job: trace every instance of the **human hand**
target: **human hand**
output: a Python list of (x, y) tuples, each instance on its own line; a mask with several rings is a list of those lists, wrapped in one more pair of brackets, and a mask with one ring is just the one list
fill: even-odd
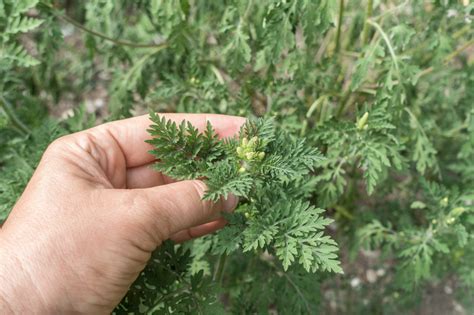
[[(224, 226), (225, 222), (220, 216), (220, 211), (231, 211), (238, 203), (234, 196), (215, 204), (201, 200), (206, 188), (203, 182), (196, 180), (174, 182), (165, 176), (154, 171), (149, 167), (154, 161), (153, 156), (147, 153), (152, 147), (143, 141), (149, 137), (146, 130), (151, 123), (146, 115), (106, 124), (81, 132), (62, 137), (49, 146), (29, 183), (0, 231), (0, 313), (110, 313), (120, 301), (146, 264), (153, 250), (165, 240), (170, 238), (178, 242), (210, 233)], [(175, 121), (187, 120), (202, 130), (208, 120), (221, 137), (233, 136), (244, 122), (244, 118), (219, 115), (168, 114), (164, 116)]]

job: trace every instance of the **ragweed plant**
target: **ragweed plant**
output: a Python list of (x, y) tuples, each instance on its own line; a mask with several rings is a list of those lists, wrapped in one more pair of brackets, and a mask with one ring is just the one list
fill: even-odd
[(325, 228), (332, 220), (322, 217), (323, 210), (310, 205), (306, 200), (307, 193), (304, 188), (304, 182), (308, 180), (310, 174), (324, 158), (316, 149), (311, 147), (302, 139), (296, 139), (277, 128), (271, 119), (248, 121), (241, 129), (239, 138), (219, 141), (210, 123), (203, 134), (199, 134), (198, 130), (188, 123), (182, 122), (179, 126), (152, 113), (151, 118), (154, 123), (149, 131), (154, 138), (148, 142), (157, 147), (152, 152), (159, 162), (154, 165), (156, 169), (175, 179), (186, 179), (205, 178), (208, 188), (204, 198), (214, 201), (232, 194), (241, 199), (241, 206), (237, 208), (233, 215), (228, 215), (231, 224), (215, 236), (211, 250), (223, 254), (230, 254), (237, 250), (259, 253), (268, 252), (279, 258), (285, 271), (294, 263), (302, 265), (307, 272), (325, 270), (342, 273), (336, 254), (337, 245), (329, 236), (323, 234)]

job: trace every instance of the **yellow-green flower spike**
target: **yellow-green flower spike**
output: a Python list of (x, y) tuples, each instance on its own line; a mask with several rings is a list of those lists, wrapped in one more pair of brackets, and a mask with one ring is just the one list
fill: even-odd
[(258, 139), (255, 135), (254, 137), (253, 137), (249, 140), (248, 145), (249, 147), (254, 148), (256, 146)]
[(455, 222), (455, 218), (451, 217), (446, 220), (446, 224), (450, 225), (451, 224)]
[(453, 209), (452, 208), (451, 214), (454, 216), (458, 216), (465, 212), (466, 210), (466, 208), (462, 207), (457, 207)]
[(254, 152), (248, 152), (245, 154), (245, 157), (247, 160), (251, 160), (255, 158), (256, 153)]
[(367, 123), (369, 115), (368, 111), (367, 113), (366, 111), (363, 116), (357, 121), (356, 126), (358, 130), (366, 130), (367, 128)]

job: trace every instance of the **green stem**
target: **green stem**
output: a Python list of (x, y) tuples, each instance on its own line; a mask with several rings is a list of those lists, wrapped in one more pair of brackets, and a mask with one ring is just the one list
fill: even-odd
[(336, 37), (336, 45), (335, 49), (336, 53), (338, 53), (340, 49), (341, 30), (342, 26), (344, 11), (344, 0), (340, 0), (339, 3), (339, 13), (337, 30)]
[(0, 108), (2, 108), (9, 119), (14, 126), (24, 135), (30, 134), (31, 130), (21, 121), (15, 113), (15, 112), (12, 105), (5, 99), (3, 95), (0, 95), (0, 99), (2, 103), (0, 104)]
[[(425, 55), (428, 48), (429, 43), (428, 41), (424, 41), (415, 47), (409, 48), (403, 53), (407, 56), (412, 56), (421, 52)], [(451, 36), (454, 39), (458, 39), (460, 38), (471, 30), (471, 27), (468, 25), (465, 26)]]
[(465, 26), (458, 31), (454, 33), (453, 32), (452, 38), (457, 39), (464, 35), (465, 34), (469, 32), (470, 32), (471, 28), (469, 25), (467, 25)]
[(115, 39), (102, 33), (92, 30), (84, 26), (75, 20), (66, 15), (59, 12), (53, 7), (47, 4), (42, 3), (51, 9), (53, 13), (56, 17), (65, 21), (73, 25), (77, 28), (84, 32), (88, 33), (92, 35), (113, 43), (117, 45), (126, 46), (137, 48), (156, 48), (167, 47), (168, 44), (166, 42), (158, 44), (151, 44), (135, 43), (130, 41)]
[[(343, 206), (339, 205), (334, 205), (334, 209), (336, 212), (337, 213), (343, 217), (344, 217), (349, 220), (352, 221), (354, 220), (354, 216), (352, 215), (348, 209)], [(350, 191), (354, 190), (353, 189), (352, 186), (354, 185), (351, 185)]]
[(372, 15), (373, 11), (373, 0), (368, 0), (365, 18), (365, 20), (362, 33), (362, 42), (361, 47), (364, 47), (366, 44), (368, 39), (369, 27), (368, 19), (370, 19)]
[(215, 270), (214, 269), (213, 281), (216, 282), (220, 285), (222, 285), (224, 272), (227, 256), (228, 255), (224, 253), (219, 256)]
[[(471, 46), (474, 45), (474, 39), (471, 39), (471, 40), (462, 45), (462, 46), (451, 53), (444, 58), (443, 63), (446, 64), (448, 63), (457, 56), (465, 50)], [(430, 73), (435, 69), (431, 66), (422, 71), (418, 74), (418, 79), (421, 77)]]
[(342, 97), (340, 101), (339, 107), (337, 112), (336, 114), (336, 118), (340, 118), (343, 113), (347, 103), (351, 95), (351, 90), (349, 87)]
[(242, 21), (246, 21), (251, 10), (250, 10), (253, 4), (253, 1), (251, 0), (249, 0), (247, 6), (247, 7), (241, 20)]
[[(346, 108), (347, 104), (351, 97), (352, 93), (349, 83), (349, 88), (344, 93), (341, 98), (341, 100), (339, 104), (339, 107), (336, 114), (336, 118), (340, 118), (344, 112)], [(378, 35), (379, 37), (379, 33), (374, 34), (374, 35), (371, 40), (371, 44), (369, 46), (372, 48), (364, 53), (366, 54), (361, 55), (361, 57), (365, 58), (373, 56), (379, 40)]]
[(395, 67), (396, 73), (400, 82), (402, 81), (396, 54), (395, 53), (393, 46), (392, 46), (389, 38), (382, 28), (379, 24), (373, 21), (367, 19), (367, 23), (371, 25), (379, 32), (386, 44), (389, 50), (389, 52), (391, 56)]
[(303, 293), (296, 283), (290, 277), (287, 272), (283, 271), (277, 267), (274, 263), (270, 261), (266, 261), (267, 264), (274, 269), (277, 273), (281, 273), (286, 280), (299, 296), (302, 300), (304, 303), (307, 313), (307, 314), (311, 314), (312, 312), (309, 301), (308, 301)]

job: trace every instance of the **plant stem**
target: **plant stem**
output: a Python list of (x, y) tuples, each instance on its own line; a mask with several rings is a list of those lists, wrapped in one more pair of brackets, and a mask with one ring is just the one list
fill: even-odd
[(351, 95), (351, 91), (349, 87), (346, 92), (343, 95), (340, 101), (339, 107), (336, 114), (336, 118), (340, 118), (342, 114)]
[[(340, 118), (344, 112), (346, 108), (348, 102), (351, 98), (352, 92), (349, 84), (348, 90), (344, 92), (341, 98), (341, 100), (339, 104), (339, 107), (336, 114), (336, 118)], [(368, 45), (372, 48), (364, 53), (361, 57), (366, 58), (369, 56), (373, 56), (379, 40), (378, 35), (379, 37), (379, 32), (375, 33), (371, 40), (371, 43)]]
[(452, 38), (457, 39), (459, 38), (470, 31), (471, 29), (472, 28), (468, 25), (465, 26), (458, 31), (453, 34), (452, 37)]
[(168, 44), (165, 42), (158, 44), (149, 44), (135, 43), (130, 41), (115, 39), (109, 36), (99, 32), (90, 29), (84, 26), (75, 20), (68, 16), (59, 12), (53, 7), (49, 5), (43, 4), (50, 8), (56, 17), (65, 21), (73, 25), (82, 31), (103, 39), (113, 43), (117, 45), (126, 46), (137, 48), (154, 48), (167, 47)]
[(404, 2), (400, 4), (393, 8), (384, 10), (383, 12), (376, 16), (373, 16), (372, 20), (380, 20), (386, 16), (396, 12), (396, 11), (400, 10), (404, 7), (410, 3), (410, 0), (405, 0)]
[(295, 291), (300, 297), (303, 301), (308, 315), (312, 313), (310, 305), (308, 301), (303, 293), (296, 283), (294, 282), (288, 274), (277, 267), (273, 262), (267, 261), (265, 262), (277, 272), (281, 272), (283, 276), (294, 289)]
[[(448, 63), (457, 56), (472, 45), (474, 45), (474, 39), (471, 39), (471, 40), (467, 42), (457, 49), (448, 55), (444, 58), (443, 63), (446, 64)], [(422, 71), (418, 74), (418, 79), (423, 76), (430, 73), (435, 69), (431, 66)]]
[(371, 17), (373, 12), (373, 0), (368, 0), (365, 18), (365, 20), (362, 33), (362, 40), (361, 47), (364, 47), (367, 42), (368, 38), (369, 29), (369, 25), (368, 21)]
[(253, 1), (251, 0), (249, 0), (247, 6), (247, 7), (241, 20), (245, 22), (247, 19), (250, 12), (250, 10), (253, 4)]
[(344, 0), (340, 0), (339, 3), (339, 13), (337, 30), (336, 37), (336, 43), (335, 52), (338, 53), (340, 49), (340, 41), (342, 24), (343, 20), (344, 10)]
[(392, 46), (389, 38), (380, 25), (376, 22), (369, 20), (365, 22), (371, 25), (379, 32), (386, 44), (388, 48), (393, 61), (398, 78), (401, 83), (401, 76), (397, 59), (393, 46)]
[(5, 99), (3, 95), (0, 95), (0, 101), (1, 99), (2, 103), (0, 106), (1, 109), (2, 107), (5, 113), (9, 118), (12, 124), (24, 135), (30, 134), (31, 130), (21, 121), (15, 113), (12, 105)]
[[(408, 49), (403, 53), (408, 56), (412, 56), (416, 53), (418, 53), (421, 51), (425, 53), (427, 51), (427, 47), (429, 43), (425, 41), (418, 45), (418, 46)], [(454, 33), (453, 32), (452, 38), (454, 39), (458, 39), (467, 33), (471, 30), (470, 25), (466, 25), (466, 26), (462, 28), (458, 31)]]
[(217, 284), (222, 285), (223, 278), (224, 272), (227, 256), (225, 253), (220, 255), (216, 266), (214, 271), (213, 280), (213, 281), (219, 283)]

